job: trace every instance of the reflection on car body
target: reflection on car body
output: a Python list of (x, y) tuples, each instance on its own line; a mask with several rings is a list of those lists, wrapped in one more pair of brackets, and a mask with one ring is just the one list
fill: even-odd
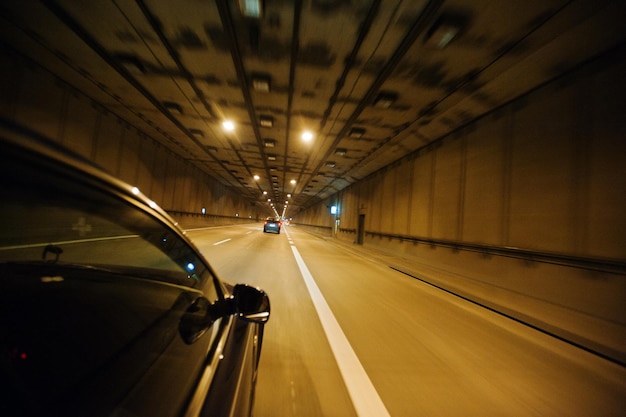
[(263, 232), (265, 233), (269, 232), (273, 232), (279, 234), (281, 229), (282, 223), (279, 219), (269, 217), (264, 221)]
[(2, 204), (0, 208), (0, 359), (2, 386), (0, 397), (0, 415), (13, 416), (189, 416), (193, 415), (250, 416), (265, 321), (269, 319), (270, 303), (264, 291), (244, 285), (231, 285), (219, 279), (210, 266), (164, 211), (130, 187), (104, 174), (90, 164), (5, 123), (0, 126)]

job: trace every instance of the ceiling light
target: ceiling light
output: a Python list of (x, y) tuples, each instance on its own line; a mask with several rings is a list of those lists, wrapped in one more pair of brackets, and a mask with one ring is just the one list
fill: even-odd
[(277, 167), (273, 166), (270, 166), (269, 168), (270, 172), (274, 172), (277, 171)]
[(132, 55), (121, 54), (117, 56), (117, 57), (121, 64), (130, 74), (135, 75), (141, 75), (147, 72), (146, 68), (142, 61), (138, 58)]
[(327, 167), (334, 168), (336, 167), (336, 163), (333, 161), (329, 161), (325, 164)]
[(263, 195), (267, 195), (267, 191), (263, 191)]
[(273, 139), (269, 138), (265, 138), (264, 141), (264, 146), (267, 148), (274, 148), (276, 144), (276, 141)]
[(463, 16), (450, 14), (448, 15), (443, 15), (435, 22), (426, 35), (425, 42), (425, 46), (437, 49), (443, 49), (455, 38), (466, 24), (467, 18)]
[(267, 127), (269, 128), (273, 127), (273, 123), (274, 121), (273, 117), (269, 116), (260, 116), (260, 125), (263, 127)]
[(271, 161), (275, 161), (277, 158), (275, 154), (268, 154), (267, 157), (267, 159)]
[(238, 4), (240, 12), (244, 17), (253, 18), (261, 18), (263, 14), (263, 0), (238, 0)]
[(235, 125), (232, 121), (228, 120), (226, 120), (222, 122), (222, 126), (225, 131), (230, 132), (234, 131), (235, 127)]
[(255, 181), (257, 181), (261, 178), (260, 177), (259, 175), (254, 175), (254, 177), (253, 177)]
[(256, 75), (252, 77), (252, 86), (255, 91), (262, 92), (266, 93), (270, 91), (270, 78), (266, 76), (258, 75)]
[(363, 128), (352, 128), (349, 133), (349, 136), (352, 138), (361, 138), (364, 134), (366, 130)]
[(378, 108), (387, 109), (397, 100), (397, 94), (389, 92), (380, 92), (374, 101), (373, 105)]
[(306, 142), (310, 142), (313, 138), (313, 133), (309, 131), (304, 131), (301, 136), (302, 139)]
[(182, 115), (183, 113), (183, 109), (178, 103), (166, 101), (164, 103), (163, 101), (163, 105), (169, 112), (173, 114)]
[(198, 129), (189, 129), (189, 132), (194, 136), (199, 137), (197, 138), (204, 137), (204, 133), (202, 130)]
[(341, 156), (345, 156), (347, 152), (348, 151), (344, 148), (338, 148), (335, 150), (335, 154)]
[(287, 194), (287, 197), (290, 198), (291, 198), (291, 194)]

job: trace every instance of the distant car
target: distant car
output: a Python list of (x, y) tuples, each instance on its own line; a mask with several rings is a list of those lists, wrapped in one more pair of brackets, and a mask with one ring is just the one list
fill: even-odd
[(279, 235), (281, 228), (282, 224), (280, 220), (270, 217), (269, 217), (265, 220), (263, 230), (264, 233), (271, 232), (278, 233)]
[(166, 213), (132, 187), (101, 172), (91, 164), (16, 128), (0, 124), (0, 178), (2, 201), (0, 205), (0, 329), (0, 416), (250, 416), (252, 408), (264, 327), (270, 315), (269, 297), (261, 290), (247, 285), (231, 285), (219, 279), (208, 263)]

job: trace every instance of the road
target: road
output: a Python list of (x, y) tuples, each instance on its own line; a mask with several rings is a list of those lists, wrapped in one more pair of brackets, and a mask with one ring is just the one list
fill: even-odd
[(365, 416), (379, 417), (448, 416), (626, 416), (626, 369), (562, 341), (393, 270), (367, 250), (314, 236), (294, 226), (284, 227), (282, 234), (264, 234), (261, 224), (245, 225), (189, 230), (188, 235), (205, 255), (223, 279), (263, 287), (271, 296), (272, 314), (265, 330), (254, 417)]

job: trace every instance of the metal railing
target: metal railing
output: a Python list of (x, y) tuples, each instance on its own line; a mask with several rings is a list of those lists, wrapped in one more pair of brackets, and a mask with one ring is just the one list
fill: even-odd
[[(626, 260), (613, 259), (607, 258), (596, 258), (551, 252), (539, 251), (515, 247), (500, 246), (438, 239), (427, 238), (398, 234), (368, 231), (364, 231), (364, 236), (374, 238), (394, 240), (398, 240), (404, 242), (409, 242), (417, 245), (421, 244), (433, 247), (443, 247), (452, 249), (454, 251), (467, 251), (476, 252), (485, 255), (501, 256), (520, 259), (530, 261), (547, 263), (573, 267), (597, 271), (614, 273), (626, 275)], [(347, 228), (339, 228), (340, 233), (356, 234), (358, 230)]]

